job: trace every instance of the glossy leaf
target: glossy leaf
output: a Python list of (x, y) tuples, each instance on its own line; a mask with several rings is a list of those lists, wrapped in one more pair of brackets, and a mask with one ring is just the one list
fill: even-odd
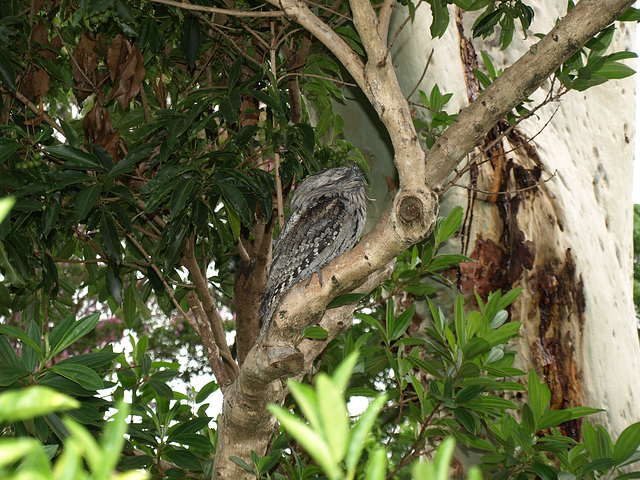
[(54, 356), (62, 351), (70, 345), (78, 340), (94, 329), (98, 322), (100, 317), (100, 313), (95, 313), (84, 317), (81, 319), (68, 324), (65, 331), (61, 332), (60, 338), (56, 343), (51, 345), (51, 355)]
[(201, 35), (200, 24), (196, 16), (190, 16), (184, 19), (183, 32), (181, 42), (182, 49), (185, 55), (185, 57), (191, 69), (195, 68), (195, 63), (201, 43)]
[(121, 244), (118, 235), (116, 222), (111, 212), (104, 207), (101, 212), (100, 221), (100, 232), (102, 241), (105, 248), (105, 252), (109, 258), (118, 264), (121, 262)]
[(87, 390), (99, 390), (104, 388), (104, 385), (100, 377), (91, 369), (83, 365), (66, 364), (64, 365), (54, 365), (48, 368), (48, 370), (64, 377), (76, 383)]
[(77, 408), (81, 405), (77, 400), (49, 388), (41, 386), (31, 386), (21, 390), (12, 390), (0, 393), (0, 422), (5, 423), (11, 423), (44, 415), (48, 413)]
[(6, 87), (11, 93), (16, 91), (15, 79), (15, 75), (11, 64), (4, 55), (0, 53), (0, 83)]
[(53, 156), (65, 160), (78, 167), (91, 170), (102, 170), (102, 167), (98, 158), (94, 155), (69, 145), (61, 145), (49, 147), (44, 151)]

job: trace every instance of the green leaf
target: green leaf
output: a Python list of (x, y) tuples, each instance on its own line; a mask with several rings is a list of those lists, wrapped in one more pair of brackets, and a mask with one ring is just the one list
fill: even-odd
[(441, 442), (443, 443), (438, 447), (434, 463), (435, 471), (436, 475), (434, 480), (448, 480), (449, 476), (449, 472), (455, 446), (455, 442), (454, 438), (450, 437)]
[[(94, 329), (98, 322), (101, 313), (97, 312), (84, 317), (68, 325), (57, 343), (51, 345), (51, 356), (53, 357)], [(53, 338), (53, 330), (51, 335), (50, 338)]]
[(377, 447), (370, 456), (367, 465), (365, 480), (383, 480), (386, 478), (387, 470), (387, 462), (388, 462), (386, 449), (382, 447)]
[(355, 304), (359, 302), (368, 296), (367, 294), (352, 293), (350, 294), (346, 294), (340, 295), (335, 298), (328, 304), (327, 308), (334, 308), (350, 304)]
[(431, 7), (432, 15), (432, 22), (430, 28), (431, 38), (442, 37), (446, 31), (449, 23), (449, 13), (446, 0), (427, 0)]
[(349, 472), (355, 471), (359, 462), (360, 458), (365, 446), (365, 441), (369, 435), (381, 410), (384, 406), (388, 398), (385, 393), (372, 401), (364, 412), (360, 416), (351, 431), (351, 438), (349, 442), (347, 452), (345, 458), (345, 464)]
[(454, 234), (460, 227), (462, 223), (463, 214), (463, 210), (461, 206), (456, 206), (442, 222), (438, 224), (437, 236), (436, 243), (440, 244)]
[(473, 71), (474, 75), (479, 82), (483, 88), (487, 88), (492, 82), (490, 78), (484, 73), (477, 69), (473, 69)]
[(616, 19), (619, 21), (640, 21), (640, 10), (637, 10), (639, 9), (632, 7), (630, 7)]
[(174, 463), (180, 467), (191, 470), (200, 470), (201, 466), (200, 462), (195, 454), (187, 450), (181, 449), (176, 448), (175, 450), (169, 450), (166, 454), (169, 459)]
[[(105, 452), (121, 452), (123, 448), (125, 440), (125, 436), (128, 426), (126, 418), (129, 414), (130, 406), (123, 401), (119, 401), (116, 406), (117, 411), (110, 421), (108, 422), (100, 439), (101, 448)], [(103, 465), (100, 467), (106, 472), (113, 472), (119, 459), (119, 455), (112, 455), (103, 455)]]
[(230, 91), (234, 88), (236, 83), (240, 77), (243, 62), (242, 61), (242, 57), (239, 56), (234, 62), (229, 70), (228, 74), (227, 85), (228, 90)]
[(15, 79), (15, 75), (12, 67), (10, 63), (3, 54), (0, 54), (0, 82), (12, 93), (16, 91)]
[(393, 331), (390, 332), (389, 339), (393, 340), (397, 339), (404, 334), (411, 323), (415, 312), (415, 305), (412, 305), (404, 311), (395, 321), (393, 327)]
[(346, 454), (349, 441), (349, 424), (347, 408), (342, 392), (334, 383), (329, 376), (321, 372), (316, 378), (316, 392), (323, 433), (332, 455), (332, 461), (337, 464), (343, 460)]
[(582, 475), (595, 471), (606, 471), (612, 468), (616, 464), (616, 460), (612, 458), (600, 458), (591, 462), (579, 469), (579, 473)]
[(197, 57), (201, 42), (201, 33), (200, 24), (197, 17), (193, 16), (190, 16), (184, 19), (183, 32), (181, 39), (181, 46), (190, 67), (193, 70), (195, 66), (195, 62)]
[(148, 383), (149, 385), (158, 396), (160, 398), (170, 399), (168, 400), (174, 399), (174, 394), (170, 387), (163, 382), (150, 380)]
[(149, 143), (145, 143), (132, 150), (109, 171), (107, 178), (114, 178), (119, 175), (126, 173), (133, 169), (134, 165), (138, 163), (141, 160), (148, 158), (155, 145)]
[(25, 286), (26, 282), (25, 278), (20, 274), (18, 268), (10, 261), (4, 246), (4, 242), (0, 242), (0, 265), (3, 269), (3, 274), (5, 277), (5, 281), (9, 280), (8, 281), (13, 287), (21, 288)]
[(94, 184), (84, 188), (77, 196), (74, 207), (75, 218), (77, 222), (81, 222), (84, 220), (94, 207), (98, 198), (100, 191), (100, 184)]
[(28, 346), (41, 356), (42, 356), (42, 350), (41, 346), (34, 342), (25, 332), (18, 328), (14, 326), (8, 325), (0, 325), (0, 334), (9, 335), (19, 339), (23, 344)]
[(32, 372), (22, 367), (18, 367), (7, 365), (2, 365), (2, 368), (0, 368), (0, 387), (6, 387), (12, 385), (15, 381), (28, 375)]
[(107, 289), (119, 307), (123, 302), (122, 293), (122, 281), (119, 275), (117, 267), (116, 267), (111, 264), (109, 264), (106, 270), (105, 278)]
[(95, 351), (91, 353), (70, 356), (58, 362), (56, 365), (73, 364), (80, 364), (85, 366), (94, 370), (98, 369), (102, 367), (110, 368), (112, 361), (120, 355), (119, 353), (115, 353), (106, 349), (103, 351)]
[(212, 381), (203, 386), (202, 388), (197, 394), (195, 400), (197, 404), (201, 403), (209, 397), (213, 392), (217, 391), (219, 387), (216, 381)]
[(173, 191), (171, 200), (170, 213), (173, 218), (182, 212), (195, 189), (197, 184), (197, 179), (190, 177), (184, 177), (178, 180)]
[(316, 392), (308, 385), (299, 383), (293, 380), (288, 380), (287, 385), (293, 397), (301, 410), (315, 431), (321, 432), (322, 428), (321, 418), (319, 414), (319, 410), (318, 401), (316, 397)]
[(257, 473), (246, 461), (239, 457), (235, 456), (231, 456), (230, 459), (233, 462), (237, 465), (244, 469), (248, 472), (257, 477)]
[(189, 446), (189, 447), (194, 448), (200, 450), (211, 450), (213, 446), (208, 438), (203, 435), (191, 434), (184, 434), (182, 435), (177, 435), (172, 437), (171, 442)]
[(3, 368), (7, 367), (24, 368), (24, 365), (20, 357), (17, 356), (14, 349), (4, 335), (0, 335), (0, 364), (3, 365)]
[(558, 476), (557, 472), (551, 467), (537, 461), (532, 461), (532, 467), (534, 471), (541, 480), (557, 480)]
[(551, 393), (547, 385), (541, 383), (535, 371), (531, 367), (529, 374), (528, 384), (529, 400), (532, 411), (537, 423), (548, 410), (550, 405)]
[(488, 11), (484, 13), (477, 19), (472, 28), (474, 38), (481, 36), (485, 37), (493, 33), (494, 29), (501, 17), (503, 13), (501, 10), (497, 9), (489, 13)]
[(252, 125), (245, 125), (239, 132), (235, 139), (236, 146), (243, 146), (249, 142), (255, 135), (260, 129), (258, 126)]
[(42, 232), (45, 237), (47, 237), (51, 231), (56, 225), (61, 209), (61, 205), (57, 203), (53, 203), (46, 206), (43, 213), (42, 222)]
[(49, 388), (41, 386), (31, 386), (27, 388), (19, 390), (11, 390), (0, 394), (0, 423), (12, 423), (22, 420), (29, 419), (58, 411), (80, 408), (80, 403), (76, 400)]
[(537, 429), (542, 430), (559, 425), (561, 423), (571, 420), (594, 414), (603, 411), (600, 409), (596, 409), (588, 407), (573, 407), (562, 410), (556, 410), (550, 411), (543, 415), (541, 419), (537, 423)]
[(636, 73), (634, 69), (622, 63), (618, 62), (606, 62), (604, 65), (592, 73), (607, 79), (620, 79), (628, 77)]
[(121, 260), (121, 246), (117, 231), (117, 225), (112, 213), (107, 208), (103, 208), (101, 212), (100, 221), (100, 232), (106, 255), (117, 264), (120, 264)]
[(71, 364), (67, 364), (63, 365), (54, 365), (48, 368), (47, 370), (62, 376), (76, 383), (87, 390), (99, 390), (104, 388), (104, 385), (100, 377), (91, 369), (83, 365)]
[(238, 214), (243, 223), (247, 226), (253, 225), (253, 214), (242, 192), (234, 185), (225, 181), (221, 181), (216, 184), (221, 191), (224, 198), (229, 204)]
[(21, 147), (21, 144), (16, 140), (9, 139), (5, 138), (0, 138), (0, 164), (1, 164)]
[(67, 161), (82, 168), (92, 170), (103, 170), (98, 158), (94, 155), (77, 148), (67, 145), (60, 145), (58, 146), (52, 146), (45, 149), (45, 152), (53, 156)]
[(318, 340), (326, 340), (328, 337), (328, 332), (324, 328), (317, 326), (309, 326), (304, 331), (304, 335), (306, 338)]
[(340, 363), (333, 373), (332, 378), (333, 384), (342, 392), (346, 390), (348, 384), (358, 360), (359, 354), (358, 350), (354, 350)]
[(123, 317), (125, 325), (129, 328), (131, 328), (134, 326), (137, 319), (136, 314), (136, 301), (134, 289), (136, 288), (134, 283), (130, 282), (125, 291), (124, 299), (123, 304)]
[(637, 451), (640, 446), (640, 422), (631, 425), (624, 429), (618, 438), (615, 445), (613, 455), (617, 463), (620, 464), (627, 460)]
[(212, 419), (211, 417), (198, 417), (196, 418), (179, 423), (171, 427), (167, 432), (167, 438), (169, 441), (173, 441), (174, 437), (195, 434), (208, 427), (209, 424)]
[(483, 385), (475, 385), (465, 388), (461, 389), (457, 395), (455, 399), (457, 404), (462, 404), (467, 402), (478, 396), (480, 393), (484, 392), (485, 388)]
[(287, 410), (276, 405), (270, 404), (268, 409), (286, 429), (290, 433), (321, 467), (330, 479), (335, 479), (340, 478), (341, 470), (338, 464), (334, 460), (330, 448), (322, 437), (307, 425), (297, 418)]
[[(21, 458), (26, 457), (32, 463), (31, 468), (33, 468), (34, 460), (42, 462), (40, 469), (48, 474), (51, 467), (43, 453), (43, 447), (41, 443), (35, 439), (31, 438), (22, 438), (9, 437), (5, 438), (0, 438), (0, 471), (6, 471), (3, 467), (10, 466)], [(43, 476), (42, 478), (51, 478)]]

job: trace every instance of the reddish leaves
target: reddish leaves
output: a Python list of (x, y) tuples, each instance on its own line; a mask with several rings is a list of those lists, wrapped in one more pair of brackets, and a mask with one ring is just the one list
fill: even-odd
[(77, 83), (75, 89), (77, 101), (80, 105), (93, 92), (96, 82), (98, 55), (95, 50), (96, 42), (91, 33), (84, 32), (72, 56), (72, 70), (73, 76)]
[(83, 129), (85, 133), (85, 138), (92, 140), (94, 144), (103, 146), (112, 156), (114, 163), (118, 161), (118, 144), (120, 140), (119, 132), (113, 128), (109, 118), (108, 110), (96, 102), (91, 110), (85, 116), (82, 123)]
[[(48, 73), (31, 63), (27, 68), (22, 79), (19, 90), (24, 96), (30, 99), (37, 98), (41, 100), (48, 91), (50, 78)], [(51, 61), (55, 61), (58, 55), (56, 52), (60, 50), (62, 43), (60, 37), (56, 35), (50, 42), (48, 38), (48, 31), (43, 21), (41, 19), (33, 28), (31, 32), (31, 40), (33, 45), (43, 47), (38, 49), (38, 55)]]
[(42, 99), (49, 89), (49, 82), (50, 78), (47, 72), (31, 64), (27, 69), (23, 77), (19, 90), (24, 96), (30, 99), (37, 97), (38, 99)]
[(142, 53), (135, 44), (132, 48), (128, 41), (119, 34), (114, 40), (107, 55), (107, 62), (109, 70), (109, 74), (112, 81), (119, 77), (119, 81), (107, 99), (115, 99), (124, 110), (131, 101), (139, 92), (145, 75), (144, 60)]

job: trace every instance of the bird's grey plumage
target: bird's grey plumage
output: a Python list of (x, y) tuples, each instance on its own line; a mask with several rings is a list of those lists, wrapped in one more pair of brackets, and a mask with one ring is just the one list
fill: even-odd
[(320, 269), (354, 246), (362, 232), (366, 218), (364, 179), (356, 167), (340, 167), (328, 169), (309, 177), (296, 188), (290, 204), (290, 214), (284, 225), (274, 248), (272, 261), (266, 287), (265, 297), (259, 311), (262, 321), (262, 329), (261, 334), (265, 332), (281, 297), (295, 284), (306, 280), (310, 281), (313, 273), (317, 273), (322, 286), (322, 279)]

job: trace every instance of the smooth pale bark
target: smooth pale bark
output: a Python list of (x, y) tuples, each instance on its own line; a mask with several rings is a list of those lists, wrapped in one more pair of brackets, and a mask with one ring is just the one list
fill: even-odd
[[(553, 391), (554, 409), (583, 404), (607, 410), (590, 421), (601, 422), (615, 435), (640, 418), (640, 387), (631, 373), (640, 370), (640, 354), (632, 293), (632, 209), (631, 194), (636, 78), (608, 82), (583, 92), (572, 92), (540, 110), (537, 117), (522, 123), (517, 129), (533, 141), (527, 149), (505, 140), (506, 161), (512, 163), (507, 182), (499, 188), (511, 192), (491, 202), (487, 194), (479, 193), (469, 205), (466, 189), (454, 188), (441, 197), (443, 212), (461, 204), (469, 214), (464, 242), (470, 244), (464, 252), (480, 260), (478, 270), (485, 269), (486, 274), (462, 278), (464, 284), (482, 289), (523, 287), (523, 293), (511, 312), (513, 319), (523, 321), (522, 338), (517, 346), (519, 366), (526, 370), (532, 365)], [(459, 31), (452, 24), (444, 38), (419, 44), (412, 40), (429, 36), (430, 15), (424, 11), (397, 40), (394, 54), (402, 89), (410, 93), (420, 76), (427, 56), (434, 51), (428, 74), (419, 89), (429, 92), (435, 82), (442, 91), (455, 94), (447, 110), (454, 113), (464, 107), (468, 92)], [(515, 36), (512, 47), (502, 53), (493, 39), (473, 39), (476, 53), (487, 52), (497, 69), (509, 66), (536, 41)], [(517, 192), (516, 168), (530, 170), (538, 164), (542, 169), (540, 188), (534, 191)], [(552, 27), (565, 6), (550, 0), (536, 6), (536, 25)], [(610, 51), (634, 50), (634, 23), (619, 24)], [(478, 167), (477, 189), (491, 191), (498, 167), (488, 163)], [(522, 267), (517, 276), (502, 275), (522, 261), (514, 257), (509, 270), (506, 262), (523, 250), (533, 253), (528, 267)], [(550, 89), (548, 81), (532, 98), (540, 102)], [(473, 16), (465, 15), (464, 32), (470, 37)], [(460, 243), (448, 247), (459, 254)], [(468, 176), (457, 182), (464, 186), (470, 181)], [(505, 268), (490, 268), (490, 260)], [(451, 302), (444, 292), (440, 303)], [(401, 14), (391, 28), (403, 21)], [(568, 434), (576, 426), (567, 425)]]
[[(317, 349), (297, 349), (295, 343), (302, 328), (321, 319), (327, 304), (337, 295), (359, 287), (371, 289), (385, 278), (389, 262), (412, 244), (426, 237), (432, 229), (438, 213), (438, 199), (429, 187), (438, 188), (464, 156), (478, 143), (497, 121), (536, 88), (566, 59), (594, 34), (634, 2), (630, 0), (584, 0), (542, 41), (499, 79), (468, 109), (462, 112), (458, 121), (441, 139), (440, 145), (431, 152), (427, 162), (412, 123), (411, 112), (399, 86), (391, 59), (386, 57), (386, 32), (380, 34), (370, 3), (362, 0), (351, 1), (355, 21), (369, 59), (366, 65), (304, 5), (295, 0), (269, 0), (272, 4), (312, 33), (330, 49), (349, 71), (373, 106), (389, 134), (394, 150), (394, 162), (399, 174), (400, 189), (374, 227), (353, 250), (340, 257), (323, 269), (322, 275), (326, 280), (321, 288), (314, 280), (307, 289), (303, 284), (292, 288), (280, 304), (268, 333), (249, 353), (237, 379), (226, 391), (218, 433), (219, 437), (214, 475), (223, 479), (244, 478), (247, 473), (229, 460), (230, 455), (248, 459), (251, 450), (264, 454), (275, 423), (266, 410), (267, 402), (281, 403), (285, 395), (284, 379), (301, 375), (318, 353)], [(346, 308), (337, 319), (347, 326), (351, 312)]]

